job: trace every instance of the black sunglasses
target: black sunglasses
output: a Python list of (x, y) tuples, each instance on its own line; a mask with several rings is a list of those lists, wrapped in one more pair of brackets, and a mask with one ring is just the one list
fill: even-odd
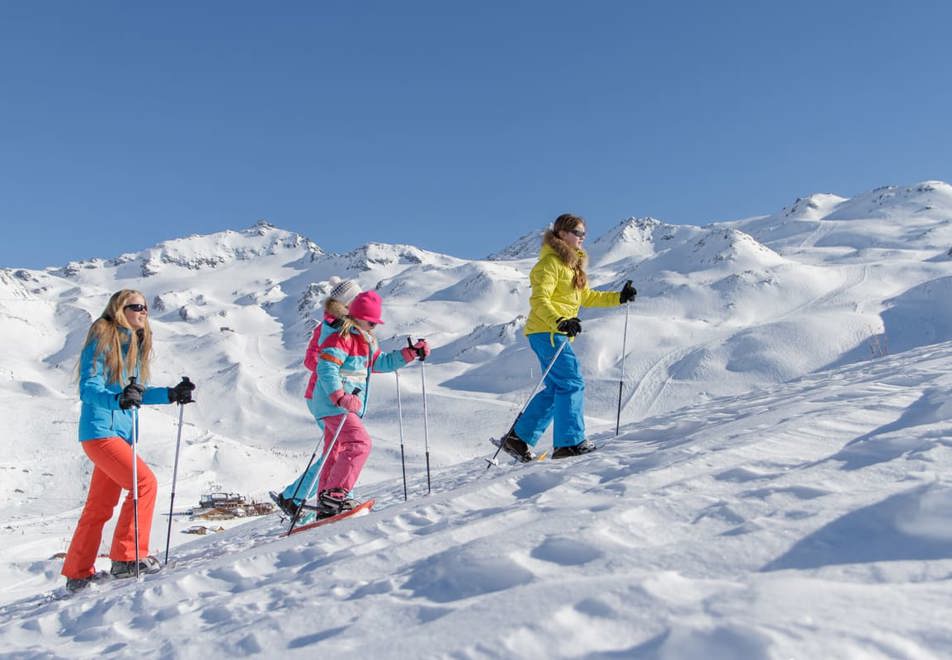
[(586, 234), (586, 232), (581, 230), (573, 229), (571, 230), (566, 230), (570, 233), (580, 238), (585, 238)]
[(131, 310), (135, 312), (148, 312), (148, 307), (144, 304), (129, 304), (124, 306), (124, 310)]

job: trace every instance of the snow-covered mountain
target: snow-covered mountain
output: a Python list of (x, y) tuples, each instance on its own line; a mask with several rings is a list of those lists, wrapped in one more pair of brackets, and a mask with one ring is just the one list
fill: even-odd
[(910, 186), (884, 186), (851, 199), (825, 194), (798, 199), (791, 206), (776, 214), (733, 224), (772, 248), (823, 247), (846, 252), (873, 249), (948, 251), (952, 246), (952, 185), (939, 181), (928, 181)]
[[(773, 215), (694, 228), (634, 217), (587, 241), (594, 287), (616, 289), (632, 278), (640, 296), (628, 309), (585, 310), (576, 349), (583, 359), (589, 429), (609, 444), (592, 459), (475, 479), (488, 436), (504, 432), (541, 373), (522, 336), (529, 293), (527, 276), (539, 249), (540, 228), (484, 260), (466, 260), (405, 245), (368, 244), (341, 256), (320, 249), (321, 235), (305, 237), (262, 222), (248, 229), (168, 241), (142, 252), (34, 270), (0, 269), (0, 415), (10, 438), (0, 465), (1, 602), (11, 602), (60, 584), (54, 553), (65, 549), (85, 493), (89, 463), (76, 446), (75, 365), (84, 334), (113, 291), (126, 286), (144, 291), (156, 337), (155, 384), (173, 384), (184, 373), (198, 383), (197, 403), (187, 407), (176, 501), (194, 503), (212, 484), (258, 497), (292, 479), (315, 449), (319, 434), (301, 399), (307, 375), (299, 364), (332, 275), (352, 278), (383, 296), (385, 324), (377, 328), (385, 350), (424, 335), (435, 348), (426, 368), (429, 450), (440, 484), (435, 498), (417, 500), (402, 504), (396, 378), (380, 374), (373, 383), (367, 424), (377, 445), (358, 487), (379, 497), (381, 513), (321, 538), (271, 542), (276, 522), (263, 520), (184, 547), (184, 569), (141, 586), (162, 617), (134, 598), (136, 586), (27, 613), (23, 602), (0, 609), (0, 632), (29, 652), (104, 653), (118, 630), (107, 612), (116, 611), (157, 633), (155, 652), (192, 632), (214, 630), (233, 654), (275, 647), (305, 653), (318, 643), (400, 657), (382, 638), (406, 621), (437, 631), (434, 655), (549, 657), (642, 652), (650, 657), (685, 657), (692, 648), (721, 648), (723, 657), (805, 655), (796, 641), (800, 625), (781, 611), (757, 613), (748, 603), (836, 583), (826, 607), (856, 607), (863, 599), (844, 584), (854, 578), (875, 598), (887, 587), (868, 575), (824, 566), (857, 563), (863, 545), (851, 537), (843, 553), (823, 545), (918, 506), (912, 527), (894, 524), (899, 541), (883, 541), (867, 562), (946, 558), (940, 504), (948, 498), (939, 470), (946, 458), (948, 371), (952, 338), (952, 185), (933, 181), (880, 189), (850, 199), (828, 194), (808, 195)], [(168, 492), (177, 418), (170, 406), (143, 410), (141, 449)], [(423, 464), (422, 368), (415, 364), (399, 374), (408, 464)], [(845, 635), (817, 612), (817, 637), (849, 657), (871, 647), (871, 636)], [(898, 635), (912, 646), (883, 641), (877, 656), (929, 654), (933, 647), (910, 617)], [(372, 635), (347, 622), (350, 602), (369, 604), (385, 623)], [(290, 602), (315, 604), (322, 597), (342, 606), (331, 618), (299, 618)], [(451, 632), (463, 606), (473, 606), (482, 617), (456, 642)], [(221, 588), (250, 603), (278, 599), (256, 614), (212, 595)], [(531, 622), (542, 615), (592, 632), (574, 634)], [(99, 615), (91, 637), (80, 631), (83, 602)], [(622, 368), (623, 434), (612, 441)], [(44, 645), (54, 620), (69, 640), (64, 647)], [(889, 621), (885, 607), (867, 612), (869, 628)], [(182, 615), (197, 608), (206, 623), (182, 627)], [(898, 548), (929, 537), (927, 556)], [(508, 597), (521, 613), (510, 620), (498, 613)], [(152, 538), (164, 542), (166, 517), (157, 515)], [(913, 567), (895, 577), (912, 594)], [(554, 574), (561, 564), (577, 582), (578, 590)], [(313, 591), (293, 586), (289, 574), (311, 580)], [(244, 630), (257, 615), (271, 632)], [(173, 545), (181, 545), (183, 521), (175, 519)], [(703, 559), (707, 547), (721, 549), (719, 562)], [(490, 643), (478, 637), (502, 626)], [(582, 500), (585, 520), (570, 507)], [(577, 595), (562, 605), (558, 592)], [(632, 611), (655, 612), (642, 621)]]

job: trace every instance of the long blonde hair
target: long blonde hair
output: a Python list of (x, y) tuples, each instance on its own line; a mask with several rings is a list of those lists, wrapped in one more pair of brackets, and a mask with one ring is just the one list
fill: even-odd
[(338, 330), (339, 334), (344, 337), (348, 336), (352, 330), (356, 330), (367, 342), (371, 348), (371, 358), (378, 345), (377, 339), (372, 330), (369, 332), (365, 331), (357, 325), (356, 320), (347, 313), (341, 320), (341, 324)]
[[(93, 341), (96, 345), (94, 360), (100, 355), (104, 356), (104, 374), (108, 383), (121, 383), (123, 376), (136, 375), (142, 384), (150, 381), (150, 362), (152, 354), (152, 331), (147, 318), (141, 331), (135, 331), (130, 325), (126, 317), (124, 308), (132, 297), (138, 296), (145, 300), (144, 296), (139, 290), (123, 289), (113, 294), (101, 315), (90, 327), (83, 345), (84, 351)], [(123, 356), (122, 345), (125, 333), (120, 333), (120, 327), (129, 330), (129, 342), (127, 350)]]

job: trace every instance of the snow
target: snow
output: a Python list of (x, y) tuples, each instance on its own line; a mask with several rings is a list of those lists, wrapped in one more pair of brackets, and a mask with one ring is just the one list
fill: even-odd
[[(622, 355), (623, 310), (586, 310), (576, 347), (585, 368), (587, 420), (599, 451), (576, 459), (486, 468), (487, 437), (504, 432), (541, 374), (522, 337), (532, 256), (526, 236), (494, 260), (468, 261), (407, 246), (371, 244), (346, 255), (326, 254), (314, 241), (263, 223), (241, 231), (177, 239), (143, 252), (34, 271), (0, 269), (0, 417), (9, 431), (0, 463), (0, 655), (211, 657), (284, 654), (293, 657), (721, 658), (760, 657), (940, 658), (952, 653), (952, 512), (952, 374), (952, 320), (950, 314), (952, 186), (934, 181), (880, 189), (849, 199), (827, 194), (808, 195), (778, 214), (702, 227), (675, 227), (654, 219), (628, 219), (601, 237), (590, 236), (593, 283), (607, 289), (633, 278), (640, 295), (630, 309), (627, 356)], [(84, 499), (90, 465), (76, 445), (75, 359), (88, 325), (118, 287), (140, 288), (151, 303), (157, 348), (154, 382), (171, 385), (185, 373), (198, 384), (197, 403), (186, 407), (175, 509), (182, 513), (214, 485), (257, 498), (291, 480), (312, 454), (319, 435), (300, 398), (306, 379), (300, 361), (330, 275), (351, 277), (383, 294), (385, 324), (377, 329), (386, 349), (404, 345), (407, 335), (428, 337), (435, 349), (425, 366), (433, 493), (427, 495), (419, 364), (399, 372), (410, 496), (403, 502), (395, 377), (375, 376), (366, 423), (376, 443), (356, 495), (378, 499), (372, 514), (285, 538), (277, 515), (223, 522), (226, 531), (198, 537), (182, 533), (194, 522), (174, 515), (170, 568), (143, 579), (107, 583), (62, 600), (61, 559)], [(172, 406), (143, 409), (141, 451), (161, 481), (151, 546), (163, 555), (178, 417)], [(615, 437), (615, 411), (624, 358), (622, 431)]]

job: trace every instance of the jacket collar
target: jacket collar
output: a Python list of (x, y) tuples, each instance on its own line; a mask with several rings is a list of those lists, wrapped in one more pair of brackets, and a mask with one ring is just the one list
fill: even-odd
[(580, 267), (584, 269), (587, 264), (587, 255), (585, 251), (581, 249), (574, 249), (568, 243), (557, 237), (553, 231), (550, 229), (544, 233), (542, 247), (540, 253), (540, 258), (550, 253), (555, 254), (571, 269), (576, 269)]

